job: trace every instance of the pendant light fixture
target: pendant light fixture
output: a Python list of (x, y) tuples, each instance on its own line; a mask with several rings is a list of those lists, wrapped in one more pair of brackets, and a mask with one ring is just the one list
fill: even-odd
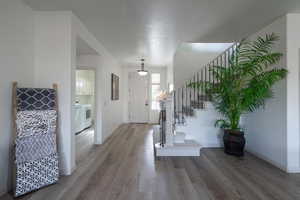
[(145, 59), (141, 59), (141, 68), (142, 69), (138, 70), (137, 71), (140, 76), (146, 76), (148, 73), (148, 71), (144, 69), (144, 67), (145, 63), (144, 65)]

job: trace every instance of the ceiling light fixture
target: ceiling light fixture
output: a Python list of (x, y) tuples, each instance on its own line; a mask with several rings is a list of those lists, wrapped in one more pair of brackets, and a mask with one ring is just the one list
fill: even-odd
[(148, 73), (148, 71), (144, 69), (144, 67), (145, 63), (144, 65), (145, 59), (141, 59), (141, 68), (142, 69), (138, 70), (137, 71), (140, 76), (146, 76)]

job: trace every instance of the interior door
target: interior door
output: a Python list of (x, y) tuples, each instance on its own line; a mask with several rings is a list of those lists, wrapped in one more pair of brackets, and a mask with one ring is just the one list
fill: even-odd
[(128, 108), (129, 112), (129, 122), (136, 123), (148, 123), (149, 119), (149, 111), (148, 86), (149, 88), (148, 80), (148, 76), (141, 76), (136, 72), (129, 72), (128, 76), (129, 90), (129, 103)]

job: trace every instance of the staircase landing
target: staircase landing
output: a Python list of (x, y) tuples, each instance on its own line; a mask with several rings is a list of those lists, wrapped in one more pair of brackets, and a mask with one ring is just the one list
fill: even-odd
[(200, 152), (201, 146), (200, 144), (193, 140), (185, 140), (185, 142), (183, 143), (175, 143), (171, 146), (167, 146), (161, 147), (159, 143), (156, 143), (155, 146), (155, 152), (156, 156), (160, 157), (161, 156), (200, 156)]

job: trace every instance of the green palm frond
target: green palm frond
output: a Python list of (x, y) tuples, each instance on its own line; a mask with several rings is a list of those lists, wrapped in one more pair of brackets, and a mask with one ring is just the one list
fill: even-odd
[(230, 123), (227, 121), (223, 119), (218, 119), (220, 120), (216, 120), (215, 125), (215, 127), (225, 128), (229, 128), (230, 127)]
[(205, 89), (206, 94), (212, 97), (213, 103), (217, 111), (224, 115), (226, 119), (222, 120), (217, 120), (215, 125), (217, 125), (223, 128), (239, 129), (239, 123), (241, 115), (245, 113), (254, 111), (265, 105), (265, 100), (269, 98), (273, 97), (272, 86), (277, 82), (286, 77), (287, 73), (287, 69), (268, 69), (272, 66), (278, 63), (283, 55), (282, 53), (272, 51), (275, 42), (279, 40), (278, 36), (273, 33), (262, 37), (258, 37), (255, 41), (241, 40), (234, 50), (230, 57), (229, 61), (230, 67), (226, 68), (222, 66), (212, 66), (210, 71), (216, 80), (220, 80), (216, 83), (206, 82), (199, 82), (191, 83), (187, 86), (190, 87), (200, 89)]

